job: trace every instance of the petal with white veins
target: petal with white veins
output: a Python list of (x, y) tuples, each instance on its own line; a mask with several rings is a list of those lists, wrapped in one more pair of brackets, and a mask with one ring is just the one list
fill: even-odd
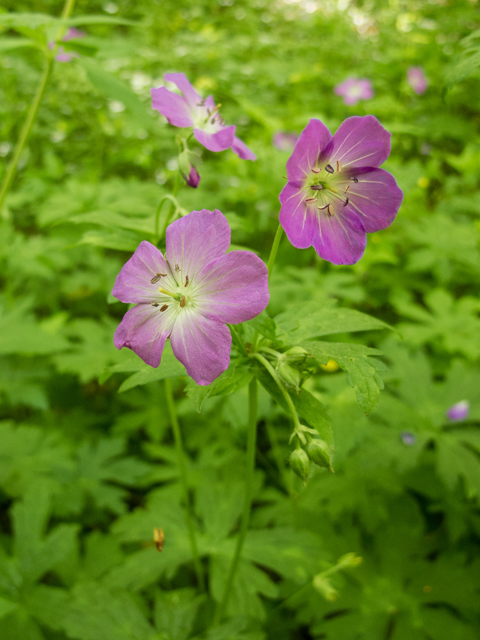
[(347, 119), (342, 123), (322, 156), (322, 160), (335, 167), (337, 161), (340, 161), (343, 167), (353, 168), (362, 167), (378, 167), (388, 158), (390, 151), (390, 139), (391, 135), (374, 116), (354, 116)]
[(194, 123), (192, 111), (184, 98), (168, 90), (164, 87), (151, 89), (152, 103), (152, 108), (160, 112), (168, 121), (171, 125), (182, 128), (192, 127)]
[(298, 182), (303, 181), (307, 175), (311, 174), (311, 169), (316, 163), (319, 157), (330, 142), (332, 138), (331, 134), (327, 127), (318, 119), (311, 119), (308, 124), (302, 132), (286, 165), (288, 180)]

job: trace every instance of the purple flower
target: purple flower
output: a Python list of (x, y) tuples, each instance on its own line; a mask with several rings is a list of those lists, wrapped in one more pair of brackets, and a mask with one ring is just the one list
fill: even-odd
[(182, 173), (182, 175), (185, 180), (190, 187), (197, 188), (199, 184), (200, 180), (200, 176), (198, 172), (195, 167), (191, 164), (189, 175), (187, 176)]
[[(79, 57), (76, 52), (65, 53), (65, 49), (61, 46), (59, 46), (55, 60), (59, 62), (70, 62), (74, 57)], [(86, 33), (75, 28), (71, 27), (67, 32), (62, 39), (62, 41), (67, 42), (73, 39), (85, 37)], [(56, 43), (52, 41), (48, 43), (48, 47), (51, 51), (54, 47)]]
[(226, 254), (230, 244), (231, 231), (225, 216), (219, 211), (202, 210), (193, 212), (171, 224), (166, 231), (166, 257), (151, 243), (144, 240), (118, 274), (112, 294), (124, 303), (137, 303), (124, 317), (114, 334), (114, 344), (119, 350), (124, 346), (131, 349), (150, 366), (158, 368), (166, 340), (170, 338), (174, 354), (185, 366), (188, 374), (199, 384), (208, 385), (228, 368), (231, 348), (231, 335), (226, 323), (237, 324), (253, 318), (264, 310), (269, 300), (267, 267), (259, 257), (249, 251), (233, 251)]
[(410, 432), (406, 431), (402, 431), (401, 435), (401, 439), (404, 444), (408, 446), (412, 446), (415, 444), (416, 440), (415, 436)]
[(461, 421), (467, 418), (470, 412), (470, 405), (467, 400), (463, 400), (451, 406), (447, 411), (446, 415), (450, 421)]
[(196, 140), (210, 151), (217, 152), (230, 148), (242, 159), (256, 160), (256, 157), (240, 139), (235, 136), (235, 125), (227, 126), (218, 112), (221, 105), (215, 105), (212, 96), (202, 99), (183, 73), (164, 74), (166, 80), (175, 84), (181, 90), (183, 97), (162, 87), (151, 89), (153, 109), (158, 110), (172, 125), (183, 128), (193, 127), (193, 132)]
[(408, 68), (407, 73), (407, 81), (413, 91), (419, 95), (423, 94), (426, 90), (428, 86), (428, 81), (421, 66), (414, 66)]
[(361, 100), (368, 100), (374, 97), (374, 92), (372, 84), (370, 80), (366, 78), (359, 79), (355, 78), (349, 78), (340, 84), (335, 86), (334, 91), (335, 95), (342, 96), (344, 104), (350, 106), (356, 105)]
[(366, 244), (366, 234), (386, 228), (393, 222), (403, 198), (403, 194), (392, 175), (379, 167), (390, 155), (390, 135), (374, 116), (353, 116), (343, 122), (333, 137), (327, 128), (320, 120), (312, 119), (301, 134), (293, 152), (287, 163), (288, 181), (280, 195), (281, 208), (280, 221), (292, 245), (301, 249), (313, 246), (320, 257), (335, 264), (354, 264), (362, 257)]
[(281, 151), (289, 151), (293, 149), (299, 137), (295, 133), (287, 132), (276, 132), (273, 138), (273, 146)]

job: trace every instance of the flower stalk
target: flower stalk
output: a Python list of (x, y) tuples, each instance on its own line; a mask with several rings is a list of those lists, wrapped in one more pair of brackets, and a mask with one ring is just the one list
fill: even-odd
[(201, 591), (205, 591), (205, 582), (203, 570), (200, 559), (195, 530), (190, 507), (187, 472), (183, 443), (179, 424), (175, 408), (170, 379), (166, 378), (164, 381), (164, 386), (168, 409), (173, 430), (181, 482), (185, 506), (185, 518), (188, 534), (198, 585)]
[[(52, 72), (56, 54), (58, 47), (58, 42), (63, 34), (65, 27), (60, 27), (55, 46), (46, 56), (45, 65), (33, 100), (28, 111), (26, 119), (23, 126), (12, 158), (7, 168), (3, 182), (0, 191), (0, 213), (2, 209), (15, 175), (19, 161), (21, 157), (37, 117), (40, 105), (44, 95), (46, 87)], [(68, 19), (74, 7), (75, 0), (66, 0), (61, 16), (62, 21)]]

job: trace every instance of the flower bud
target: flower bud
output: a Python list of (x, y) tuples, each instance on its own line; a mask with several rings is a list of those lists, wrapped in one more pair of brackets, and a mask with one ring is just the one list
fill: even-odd
[(309, 354), (306, 350), (302, 348), (297, 346), (290, 349), (283, 354), (283, 358), (286, 358), (289, 363), (295, 365), (301, 365), (305, 362), (306, 358)]
[(337, 598), (339, 594), (338, 590), (333, 587), (327, 577), (321, 574), (317, 574), (313, 579), (313, 586), (325, 599), (329, 601), (333, 601)]
[(278, 366), (278, 372), (280, 377), (287, 387), (292, 387), (296, 389), (299, 394), (301, 381), (301, 376), (299, 371), (288, 364), (283, 363)]
[(297, 476), (302, 479), (305, 484), (310, 472), (310, 466), (311, 468), (310, 460), (306, 452), (303, 449), (299, 448), (293, 451), (290, 456), (289, 463), (291, 468)]
[(193, 165), (191, 165), (189, 174), (188, 176), (182, 173), (183, 178), (184, 178), (189, 186), (193, 188), (197, 188), (199, 184), (200, 180), (200, 176), (199, 174)]
[(307, 452), (310, 459), (318, 466), (327, 468), (328, 470), (333, 471), (331, 464), (332, 457), (330, 448), (328, 444), (324, 441), (319, 439), (312, 439), (307, 446)]
[(356, 567), (363, 562), (363, 558), (359, 556), (352, 552), (346, 554), (339, 559), (337, 566), (342, 569), (347, 568), (351, 568)]

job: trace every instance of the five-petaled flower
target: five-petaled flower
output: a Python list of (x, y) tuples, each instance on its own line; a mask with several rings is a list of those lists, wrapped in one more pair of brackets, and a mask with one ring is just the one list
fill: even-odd
[(345, 105), (350, 106), (356, 105), (361, 100), (368, 100), (374, 97), (374, 92), (372, 84), (370, 80), (366, 78), (359, 79), (355, 78), (349, 78), (335, 87), (334, 90), (335, 95), (341, 96)]
[(166, 340), (170, 338), (174, 354), (186, 368), (187, 372), (198, 384), (208, 385), (229, 366), (232, 338), (226, 323), (237, 324), (253, 318), (264, 310), (269, 300), (267, 268), (261, 259), (249, 251), (226, 252), (230, 244), (231, 231), (225, 216), (219, 211), (202, 210), (193, 212), (171, 224), (166, 231), (166, 257), (151, 243), (143, 241), (118, 275), (112, 292), (121, 302), (137, 304), (124, 316), (114, 335), (114, 343), (117, 348), (128, 347), (153, 368), (159, 365)]
[(219, 113), (220, 105), (215, 105), (212, 95), (203, 100), (183, 73), (164, 74), (166, 80), (175, 84), (182, 93), (183, 97), (163, 87), (151, 89), (153, 109), (157, 110), (167, 119), (169, 123), (177, 127), (188, 128), (193, 127), (193, 132), (197, 141), (210, 151), (217, 152), (231, 148), (241, 159), (255, 160), (256, 156), (248, 148), (242, 140), (235, 136), (235, 125), (227, 126)]
[(428, 81), (422, 68), (418, 66), (413, 66), (408, 68), (407, 73), (407, 81), (413, 91), (419, 95), (423, 94), (426, 90), (428, 86)]
[(298, 249), (313, 246), (320, 257), (335, 264), (353, 264), (361, 258), (366, 246), (366, 232), (373, 232), (386, 228), (393, 222), (403, 198), (403, 194), (392, 175), (379, 167), (390, 155), (390, 135), (373, 116), (353, 116), (343, 122), (333, 137), (328, 129), (320, 120), (312, 119), (303, 131), (287, 164), (288, 181), (280, 195), (281, 208), (280, 221), (291, 243)]

